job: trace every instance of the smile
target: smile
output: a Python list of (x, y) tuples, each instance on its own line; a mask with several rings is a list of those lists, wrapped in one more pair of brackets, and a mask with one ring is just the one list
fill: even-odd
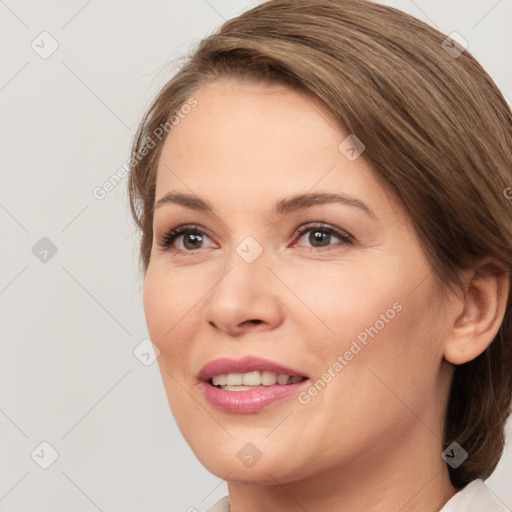
[(250, 356), (246, 356), (239, 361), (225, 358), (215, 360), (204, 366), (198, 376), (202, 390), (208, 403), (215, 408), (227, 412), (246, 413), (255, 412), (277, 401), (298, 393), (309, 379), (307, 375), (274, 362)]

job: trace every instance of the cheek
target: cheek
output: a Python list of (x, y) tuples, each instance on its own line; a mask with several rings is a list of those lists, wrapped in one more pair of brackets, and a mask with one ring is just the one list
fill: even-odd
[(420, 265), (421, 259), (412, 265), (401, 257), (375, 257), (375, 261), (346, 265), (318, 265), (308, 273), (290, 269), (288, 275), (284, 274), (284, 278), (299, 300), (290, 301), (288, 311), (306, 335), (302, 337), (302, 352), (317, 354), (319, 363), (318, 371), (325, 371), (334, 364), (338, 356), (346, 354), (351, 375), (358, 378), (371, 367), (377, 372), (382, 370), (392, 381), (410, 380), (430, 372), (434, 375), (440, 358), (442, 343), (442, 335), (432, 277), (422, 280), (431, 272), (427, 265)]
[[(297, 298), (290, 297), (289, 305), (299, 323), (309, 323), (310, 329), (315, 326), (319, 336), (332, 339), (341, 345), (361, 333), (363, 339), (365, 330), (377, 323), (378, 330), (382, 330), (399, 315), (400, 305), (404, 298), (402, 291), (405, 286), (401, 279), (402, 273), (392, 267), (397, 265), (392, 261), (387, 262), (382, 260), (374, 263), (352, 261), (342, 264), (330, 264), (323, 262), (308, 269), (291, 268), (283, 275), (283, 279)], [(333, 348), (333, 342), (328, 344)]]
[(144, 284), (143, 299), (144, 311), (149, 334), (153, 342), (157, 345), (161, 352), (159, 359), (167, 365), (171, 363), (173, 367), (179, 367), (178, 360), (186, 356), (190, 333), (196, 329), (199, 323), (197, 318), (199, 310), (200, 299), (205, 293), (196, 286), (192, 290), (182, 278), (175, 272), (172, 277), (167, 273), (148, 268)]
[(169, 405), (178, 425), (186, 427), (189, 421), (194, 421), (194, 414), (190, 410), (190, 401), (189, 392), (184, 390), (184, 385), (190, 377), (191, 346), (190, 339), (199, 325), (198, 316), (198, 300), (204, 293), (194, 287), (193, 293), (179, 277), (179, 273), (174, 272), (172, 278), (164, 271), (157, 271), (154, 267), (148, 269), (144, 283), (143, 298), (143, 303), (147, 326), (151, 340), (160, 349), (160, 354), (157, 360)]
[[(401, 414), (404, 402), (415, 411), (426, 411), (429, 406), (428, 400), (437, 393), (436, 389), (442, 360), (443, 332), (444, 327), (437, 313), (438, 307), (431, 282), (426, 282), (412, 293), (401, 293), (399, 288), (395, 288), (397, 294), (390, 298), (384, 293), (378, 297), (372, 294), (370, 308), (365, 310), (363, 301), (360, 305), (362, 312), (355, 306), (345, 317), (349, 335), (340, 337), (338, 350), (348, 362), (344, 372), (344, 380), (339, 380), (338, 385), (346, 391), (353, 392), (367, 408), (361, 415), (367, 414), (372, 415), (371, 411), (379, 411), (384, 406), (390, 413), (389, 422), (394, 414)], [(340, 330), (344, 327), (339, 323)]]

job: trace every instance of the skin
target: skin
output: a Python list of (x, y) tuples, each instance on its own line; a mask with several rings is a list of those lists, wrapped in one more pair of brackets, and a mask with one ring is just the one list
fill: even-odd
[[(232, 512), (280, 511), (438, 511), (455, 492), (441, 456), (444, 411), (455, 364), (474, 358), (490, 343), (500, 326), (507, 290), (505, 280), (480, 279), (472, 272), (464, 274), (468, 294), (440, 294), (417, 236), (400, 202), (382, 185), (363, 155), (351, 162), (337, 148), (349, 134), (320, 100), (278, 85), (218, 79), (194, 95), (198, 105), (175, 127), (165, 141), (159, 164), (156, 188), (157, 201), (170, 191), (191, 194), (211, 203), (214, 213), (200, 212), (168, 201), (155, 209), (153, 246), (144, 286), (144, 306), (150, 337), (161, 351), (158, 361), (170, 406), (179, 428), (197, 457), (208, 470), (227, 481)], [(373, 324), (397, 302), (403, 307), (308, 404), (301, 404), (294, 395), (253, 414), (234, 414), (211, 408), (201, 391), (196, 375), (207, 362), (220, 357), (240, 358), (249, 355), (270, 359), (303, 372), (316, 381), (347, 351), (360, 332)], [(272, 210), (279, 199), (310, 192), (345, 194), (364, 202), (375, 215), (374, 219), (359, 207), (336, 203), (319, 204), (278, 216)], [(194, 224), (207, 234), (191, 249), (182, 235), (166, 250), (157, 244), (170, 228), (185, 224)], [(294, 237), (297, 227), (323, 222), (351, 234), (355, 243), (348, 244), (333, 236), (315, 247), (314, 230)], [(235, 250), (247, 236), (252, 236), (264, 250), (254, 262), (248, 264)], [(261, 460), (247, 468), (236, 454), (249, 441), (261, 452)]]

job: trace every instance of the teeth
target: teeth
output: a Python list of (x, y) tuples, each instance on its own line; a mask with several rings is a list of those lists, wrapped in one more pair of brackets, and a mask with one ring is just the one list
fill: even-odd
[(289, 380), (289, 376), (285, 375), (278, 375), (277, 378), (277, 383), (281, 385), (285, 385), (287, 384)]
[[(290, 376), (283, 374), (279, 374), (269, 371), (253, 371), (243, 374), (237, 373), (223, 374), (213, 376), (212, 380), (213, 386), (220, 386), (227, 390), (234, 391), (240, 391), (260, 386), (272, 386), (276, 384), (283, 385), (292, 384), (303, 381), (303, 377), (297, 376), (290, 377)], [(231, 389), (232, 386), (236, 387), (235, 389)]]
[(256, 371), (252, 372), (246, 373), (242, 375), (242, 384), (245, 386), (257, 386), (261, 384), (261, 376), (260, 372)]
[(268, 386), (275, 385), (277, 380), (277, 376), (275, 373), (268, 371), (263, 371), (261, 375), (261, 384), (265, 386)]
[(241, 391), (250, 390), (254, 388), (254, 386), (245, 386), (241, 385), (243, 386), (222, 386), (222, 390), (229, 391)]
[(226, 377), (226, 384), (229, 385), (242, 385), (243, 381), (243, 375), (239, 373), (234, 373), (232, 374), (227, 374)]

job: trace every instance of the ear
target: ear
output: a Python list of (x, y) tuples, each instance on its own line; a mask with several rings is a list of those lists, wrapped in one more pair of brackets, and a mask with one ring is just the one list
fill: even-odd
[(464, 284), (462, 294), (457, 300), (453, 322), (450, 327), (444, 348), (444, 357), (448, 362), (457, 365), (473, 360), (486, 350), (493, 340), (498, 332), (503, 320), (506, 308), (510, 285), (509, 271), (499, 262), (495, 258), (487, 257), (478, 261), (473, 269), (463, 271), (461, 275)]

